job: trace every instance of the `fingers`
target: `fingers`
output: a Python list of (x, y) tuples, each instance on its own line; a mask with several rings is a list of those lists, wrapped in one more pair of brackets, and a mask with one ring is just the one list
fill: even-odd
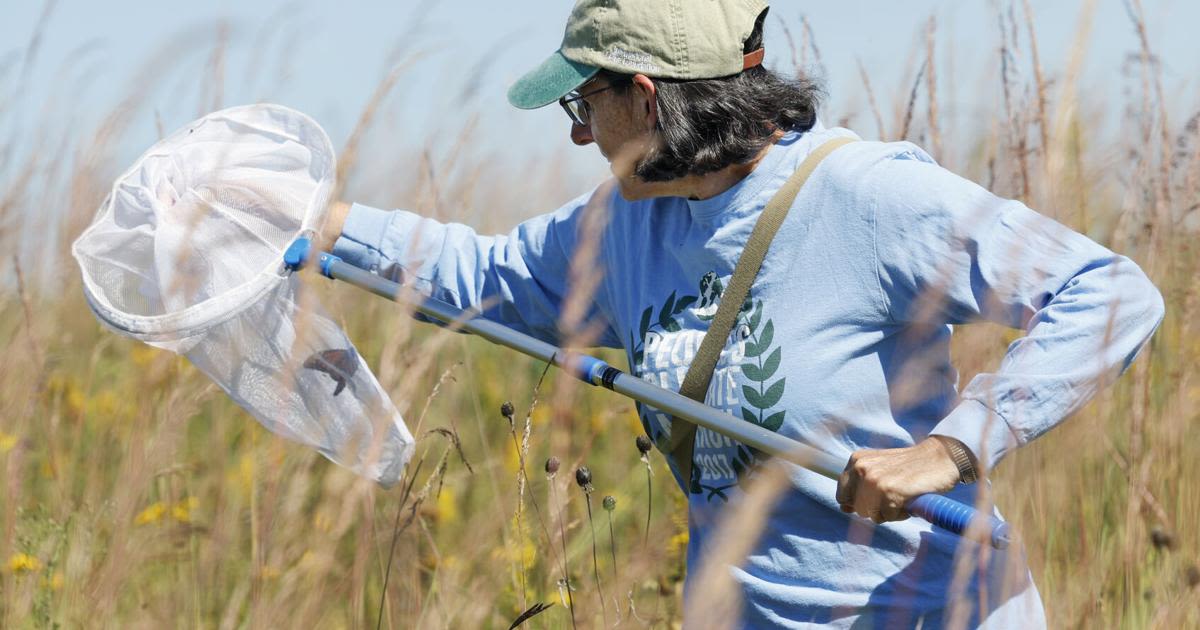
[(839, 477), (836, 495), (836, 499), (844, 513), (854, 513), (853, 507), (856, 487), (858, 480), (857, 476), (854, 471), (854, 466), (857, 454), (850, 458), (847, 465)]
[(885, 521), (883, 515), (882, 494), (872, 484), (860, 482), (857, 488), (854, 503), (853, 502), (854, 510), (858, 515), (871, 520), (877, 524), (879, 524)]
[(881, 486), (878, 471), (873, 472), (873, 459), (876, 452), (864, 450), (853, 454), (839, 478), (836, 495), (836, 499), (843, 513), (855, 513), (878, 524), (891, 521), (906, 520), (909, 516), (902, 504), (890, 498)]
[(876, 522), (890, 522), (906, 520), (910, 516), (903, 506), (897, 505), (893, 502), (885, 500), (880, 513), (882, 520)]
[(863, 457), (866, 451), (860, 451), (852, 455), (847, 465), (840, 476), (836, 496), (841, 509), (845, 513), (856, 513), (877, 523), (885, 522), (884, 515), (880, 504), (882, 497), (878, 491), (872, 484), (864, 483), (863, 474), (864, 470)]

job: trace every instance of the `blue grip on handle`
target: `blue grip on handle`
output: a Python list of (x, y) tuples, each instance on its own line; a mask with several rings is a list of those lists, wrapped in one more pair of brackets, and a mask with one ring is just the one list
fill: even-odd
[(322, 252), (318, 260), (319, 265), (322, 275), (329, 278), (333, 278), (331, 270), (332, 265), (336, 262), (343, 262), (340, 258), (329, 253)]
[(598, 384), (600, 377), (604, 369), (608, 367), (607, 363), (599, 359), (585, 355), (580, 355), (575, 358), (579, 361), (575, 367), (575, 373), (576, 377), (583, 381), (594, 385)]
[(938, 494), (926, 494), (917, 497), (909, 502), (906, 508), (909, 513), (922, 518), (938, 526), (960, 535), (968, 534), (968, 529), (978, 518), (986, 528), (986, 535), (992, 546), (998, 549), (1006, 549), (1010, 541), (1008, 524), (992, 516), (983, 514), (974, 508)]

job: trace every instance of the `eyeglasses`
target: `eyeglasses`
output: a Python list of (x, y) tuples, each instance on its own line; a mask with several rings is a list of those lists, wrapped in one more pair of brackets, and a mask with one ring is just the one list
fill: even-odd
[(559, 99), (559, 103), (575, 125), (586, 126), (590, 123), (591, 109), (591, 105), (584, 99), (617, 87), (622, 84), (612, 84), (605, 87), (583, 94), (573, 91)]

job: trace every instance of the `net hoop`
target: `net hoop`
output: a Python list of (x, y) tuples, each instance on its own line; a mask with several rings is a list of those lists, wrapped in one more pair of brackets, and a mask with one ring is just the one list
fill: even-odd
[[(173, 341), (189, 337), (235, 316), (286, 280), (290, 274), (284, 267), (282, 251), (268, 267), (237, 287), (176, 311), (155, 315), (133, 315), (114, 306), (91, 273), (81, 246), (101, 225), (100, 217), (111, 212), (112, 200), (124, 184), (140, 172), (148, 159), (159, 157), (170, 158), (173, 150), (181, 145), (181, 141), (194, 131), (216, 119), (224, 119), (240, 122), (264, 114), (297, 123), (298, 133), (286, 139), (311, 147), (323, 161), (322, 176), (308, 199), (300, 229), (295, 236), (316, 231), (323, 223), (333, 190), (335, 167), (334, 149), (326, 132), (307, 115), (287, 107), (273, 104), (255, 104), (229, 108), (212, 113), (178, 130), (149, 149), (114, 182), (109, 195), (99, 209), (95, 220), (73, 244), (72, 251), (81, 269), (87, 303), (100, 320), (124, 334), (145, 341)], [(277, 135), (279, 130), (271, 129), (263, 132)]]

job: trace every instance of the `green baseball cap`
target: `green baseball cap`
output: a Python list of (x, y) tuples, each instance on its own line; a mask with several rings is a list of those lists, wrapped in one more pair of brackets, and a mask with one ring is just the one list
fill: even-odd
[(521, 77), (508, 91), (508, 101), (519, 109), (535, 109), (554, 102), (580, 86), (602, 69), (624, 74), (643, 74), (652, 78), (705, 79), (735, 75), (762, 62), (763, 50), (744, 55), (744, 43), (751, 33), (759, 15), (768, 8), (766, 0), (578, 0), (569, 17), (561, 47), (538, 67)]

